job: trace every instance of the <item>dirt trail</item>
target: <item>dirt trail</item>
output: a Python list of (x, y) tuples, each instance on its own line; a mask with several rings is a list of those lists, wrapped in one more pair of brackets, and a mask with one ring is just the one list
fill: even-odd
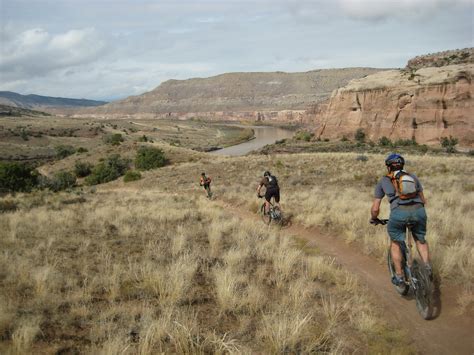
[[(422, 319), (417, 312), (415, 300), (408, 300), (398, 295), (390, 283), (387, 268), (379, 263), (373, 258), (363, 254), (357, 247), (346, 244), (342, 239), (328, 234), (316, 228), (306, 228), (300, 225), (293, 225), (283, 230), (287, 234), (308, 241), (309, 246), (315, 246), (324, 254), (335, 257), (339, 264), (359, 277), (361, 281), (366, 284), (374, 299), (386, 310), (385, 315), (391, 318), (400, 327), (408, 330), (412, 337), (414, 346), (423, 354), (474, 354), (474, 323), (472, 315), (466, 314), (461, 315), (457, 314), (456, 303), (457, 292), (451, 287), (441, 287), (440, 294), (440, 312), (436, 318), (428, 321)], [(214, 202), (240, 218), (245, 219), (261, 219), (257, 215), (232, 206), (221, 201)]]

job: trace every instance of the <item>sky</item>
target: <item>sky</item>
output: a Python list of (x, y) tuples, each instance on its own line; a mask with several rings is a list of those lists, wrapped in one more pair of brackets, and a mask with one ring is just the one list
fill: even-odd
[(150, 91), (166, 80), (211, 76), (227, 72), (239, 72), (274, 71), (297, 72), (319, 69), (363, 66), (367, 67), (388, 68), (404, 67), (409, 59), (418, 55), (459, 48), (474, 47), (474, 0), (200, 0), (0, 0), (0, 90), (49, 96), (96, 99), (109, 101)]

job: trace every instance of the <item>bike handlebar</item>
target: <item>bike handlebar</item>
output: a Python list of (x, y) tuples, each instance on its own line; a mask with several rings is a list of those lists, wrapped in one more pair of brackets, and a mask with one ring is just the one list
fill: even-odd
[(370, 220), (370, 224), (377, 225), (386, 225), (388, 223), (388, 219), (381, 219), (375, 218), (377, 219), (372, 219)]

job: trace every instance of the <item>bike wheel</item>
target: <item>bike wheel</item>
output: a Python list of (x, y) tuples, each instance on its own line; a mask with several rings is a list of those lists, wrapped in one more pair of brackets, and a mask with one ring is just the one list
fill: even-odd
[(275, 206), (277, 207), (274, 207), (275, 215), (274, 221), (278, 226), (282, 226), (283, 224), (283, 215), (279, 207)]
[[(390, 248), (389, 248), (387, 256), (387, 262), (390, 274), (392, 277), (396, 274), (395, 269), (394, 263), (393, 263), (391, 255)], [(394, 285), (394, 287), (399, 294), (403, 296), (407, 295), (409, 291), (409, 285), (405, 284), (401, 285)], [(404, 270), (404, 275), (406, 280), (406, 275)], [(404, 261), (401, 262), (404, 263)]]
[(270, 224), (272, 219), (269, 213), (265, 213), (265, 203), (263, 203), (260, 209), (260, 212), (263, 222), (268, 225)]
[(412, 269), (416, 280), (415, 296), (417, 309), (419, 313), (423, 319), (427, 320), (431, 318), (433, 314), (434, 305), (433, 294), (434, 288), (433, 283), (428, 272), (425, 267), (423, 263), (416, 260), (414, 260)]

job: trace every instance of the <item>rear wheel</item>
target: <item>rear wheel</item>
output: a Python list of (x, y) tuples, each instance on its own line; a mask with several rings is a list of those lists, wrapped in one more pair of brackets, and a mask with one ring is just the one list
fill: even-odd
[(260, 209), (260, 212), (263, 222), (268, 225), (271, 223), (271, 217), (269, 213), (265, 213), (265, 203), (263, 203)]
[[(391, 255), (390, 248), (389, 248), (387, 256), (387, 262), (390, 274), (392, 277), (396, 274), (395, 269), (394, 263), (393, 263)], [(394, 285), (395, 288), (400, 295), (404, 296), (408, 294), (409, 289), (409, 285), (405, 284), (401, 285)], [(404, 275), (405, 279), (406, 281), (406, 275)], [(404, 263), (404, 261), (401, 262)]]
[(431, 278), (423, 263), (416, 260), (414, 260), (413, 265), (413, 274), (417, 281), (416, 284), (415, 294), (417, 310), (423, 318), (427, 320), (431, 318), (433, 314), (434, 303), (433, 299), (433, 295), (434, 287)]

